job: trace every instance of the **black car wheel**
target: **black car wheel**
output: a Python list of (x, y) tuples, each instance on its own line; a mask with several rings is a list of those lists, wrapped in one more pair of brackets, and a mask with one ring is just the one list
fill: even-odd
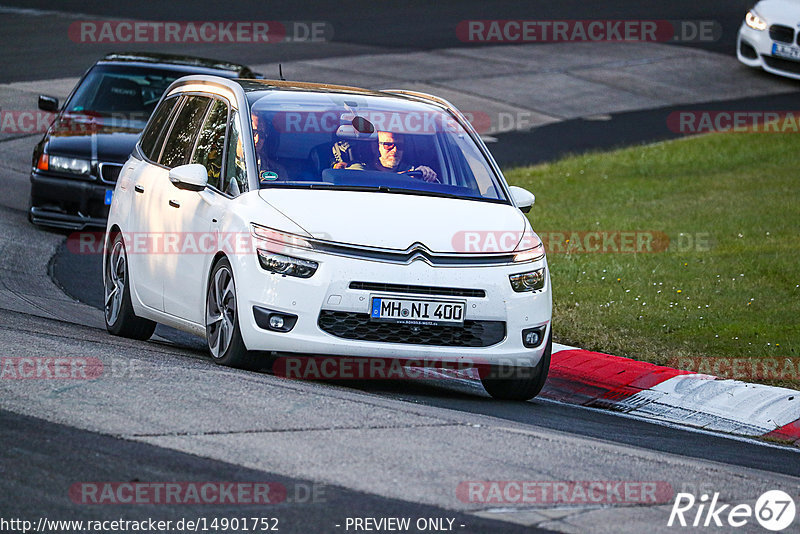
[(131, 301), (129, 282), (129, 268), (122, 233), (116, 233), (110, 237), (105, 259), (104, 272), (104, 311), (106, 327), (109, 333), (118, 336), (142, 340), (150, 339), (158, 323), (153, 321), (135, 316)]
[(544, 354), (538, 364), (534, 367), (518, 367), (502, 364), (489, 366), (488, 373), (481, 375), (481, 381), (486, 391), (494, 398), (504, 400), (514, 400), (523, 401), (532, 399), (540, 393), (546, 381), (549, 371), (552, 348), (552, 330), (548, 337)]
[(206, 303), (206, 336), (209, 352), (216, 363), (227, 366), (246, 369), (256, 369), (260, 366), (256, 355), (248, 351), (242, 339), (238, 320), (236, 289), (231, 265), (227, 258), (221, 258), (214, 267), (209, 280)]

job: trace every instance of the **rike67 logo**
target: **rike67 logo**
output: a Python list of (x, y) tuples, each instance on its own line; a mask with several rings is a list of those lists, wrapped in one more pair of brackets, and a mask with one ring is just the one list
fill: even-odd
[(719, 493), (715, 492), (712, 497), (704, 493), (698, 500), (692, 493), (677, 493), (667, 525), (685, 527), (708, 527), (712, 526), (730, 528), (737, 528), (745, 526), (754, 519), (765, 529), (776, 532), (786, 529), (793, 524), (796, 514), (796, 506), (793, 498), (785, 492), (780, 490), (770, 490), (760, 496), (753, 507), (747, 504), (719, 504)]

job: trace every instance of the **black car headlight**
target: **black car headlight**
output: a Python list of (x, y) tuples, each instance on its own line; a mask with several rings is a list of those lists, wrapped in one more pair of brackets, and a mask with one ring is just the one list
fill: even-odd
[(301, 259), (260, 249), (257, 250), (259, 260), (261, 267), (268, 271), (278, 274), (303, 278), (309, 278), (315, 273), (318, 267), (318, 263), (313, 261)]
[(90, 161), (84, 159), (61, 156), (48, 155), (45, 160), (46, 170), (70, 174), (81, 175), (89, 175), (91, 171), (91, 165)]
[(512, 287), (515, 292), (523, 292), (534, 291), (543, 289), (545, 281), (545, 267), (537, 270), (511, 275), (509, 277)]

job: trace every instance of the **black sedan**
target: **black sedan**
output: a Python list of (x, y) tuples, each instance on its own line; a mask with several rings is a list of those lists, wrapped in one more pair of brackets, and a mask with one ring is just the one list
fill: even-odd
[(164, 91), (175, 79), (190, 74), (208, 74), (232, 78), (260, 78), (246, 66), (201, 58), (157, 54), (118, 53), (106, 55), (85, 73), (60, 110), (57, 98), (39, 96), (39, 109), (59, 113), (34, 150), (32, 161), (29, 219), (36, 224), (69, 229), (81, 229), (92, 226), (105, 226), (115, 182), (122, 166), (130, 154), (141, 132)]

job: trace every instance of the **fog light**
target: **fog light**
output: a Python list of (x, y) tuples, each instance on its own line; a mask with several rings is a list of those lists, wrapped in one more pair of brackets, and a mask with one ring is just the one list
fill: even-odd
[(540, 337), (538, 332), (534, 331), (530, 331), (525, 334), (525, 339), (524, 341), (526, 345), (535, 346), (539, 344)]
[(269, 324), (270, 328), (278, 330), (282, 329), (284, 326), (284, 320), (281, 316), (277, 315), (272, 315), (269, 319)]
[(538, 347), (542, 343), (546, 327), (547, 326), (541, 326), (534, 328), (526, 329), (522, 331), (522, 337), (523, 345), (527, 348), (533, 348)]
[(259, 328), (279, 332), (288, 332), (292, 330), (297, 322), (298, 318), (296, 315), (283, 313), (258, 306), (253, 306), (253, 312), (256, 323)]

